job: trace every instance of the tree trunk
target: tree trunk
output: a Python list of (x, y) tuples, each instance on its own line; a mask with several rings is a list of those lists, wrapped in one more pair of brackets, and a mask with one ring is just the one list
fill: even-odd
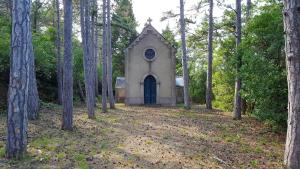
[(62, 104), (62, 93), (63, 79), (62, 75), (63, 76), (62, 72), (63, 72), (62, 64), (61, 49), (61, 41), (60, 24), (60, 13), (59, 4), (59, 0), (55, 0), (56, 2), (56, 25), (57, 29), (56, 40), (57, 64), (57, 75), (58, 93), (58, 103), (61, 104)]
[(190, 104), (189, 95), (189, 75), (188, 70), (187, 55), (186, 42), (185, 29), (185, 25), (184, 8), (184, 4), (183, 0), (180, 0), (180, 19), (181, 31), (182, 49), (183, 54), (182, 59), (183, 70), (184, 86), (184, 105), (186, 109), (190, 109), (191, 108)]
[(72, 45), (72, 0), (64, 0), (64, 61), (63, 82), (63, 108), (62, 129), (64, 130), (72, 130), (73, 128), (73, 66)]
[(103, 26), (102, 43), (102, 111), (103, 113), (107, 112), (107, 32), (106, 13), (106, 0), (103, 0), (103, 20)]
[(8, 97), (8, 106), (7, 129), (6, 153), (7, 158), (15, 158), (19, 159), (23, 157), (24, 153), (26, 152), (27, 142), (27, 129), (28, 121), (27, 117), (28, 113), (28, 102), (30, 74), (30, 59), (33, 55), (32, 52), (32, 40), (30, 20), (30, 12), (31, 0), (13, 0), (12, 17), (12, 24), (11, 47), (11, 54), (10, 77)]
[(108, 94), (109, 98), (110, 108), (113, 109), (115, 108), (115, 102), (113, 93), (112, 76), (113, 76), (112, 73), (112, 39), (111, 23), (110, 4), (111, 1), (109, 0), (107, 0), (107, 63), (107, 76), (108, 90)]
[(91, 28), (91, 13), (90, 8), (91, 8), (90, 4), (88, 0), (85, 1), (81, 0), (81, 8), (80, 6), (81, 12), (81, 16), (82, 36), (83, 41), (84, 57), (83, 59), (84, 63), (84, 72), (85, 84), (86, 98), (86, 102), (88, 110), (88, 117), (91, 118), (95, 118), (95, 111), (94, 107), (95, 103), (95, 91), (94, 86), (95, 88), (94, 75), (94, 68), (93, 63), (94, 65), (93, 52), (93, 41), (92, 37), (94, 36), (90, 35), (93, 33)]
[[(31, 52), (29, 63), (30, 64), (29, 69), (30, 72), (29, 77), (29, 86), (30, 86), (28, 90), (29, 90), (28, 93), (28, 119), (30, 120), (34, 120), (38, 119), (39, 115), (38, 113), (39, 111), (39, 97), (38, 93), (36, 77), (35, 66), (35, 61), (33, 48), (32, 43), (29, 43)], [(31, 33), (31, 28), (30, 31)]]
[(299, 169), (300, 167), (300, 120), (300, 73), (300, 4), (299, 0), (284, 0), (284, 17), (285, 33), (286, 48), (285, 46), (286, 53), (286, 57), (288, 76), (288, 112), (288, 124), (286, 144), (285, 151), (285, 157), (284, 161), (289, 169)]
[(251, 0), (247, 0), (246, 13), (246, 20), (248, 21), (251, 15), (251, 12), (252, 4)]
[(33, 31), (34, 33), (38, 32), (38, 21), (39, 13), (40, 3), (41, 5), (40, 0), (35, 0), (34, 2), (35, 6), (34, 4), (33, 15)]
[(77, 84), (80, 98), (80, 99), (83, 103), (85, 100), (84, 94), (81, 84), (80, 80), (77, 80)]
[(238, 120), (241, 119), (241, 115), (242, 105), (240, 92), (241, 88), (240, 67), (241, 69), (242, 63), (242, 59), (239, 50), (239, 46), (241, 42), (241, 26), (242, 28), (241, 21), (241, 0), (236, 0), (236, 54), (237, 58), (236, 71), (236, 77), (235, 88), (235, 92), (234, 111), (234, 119)]
[[(98, 71), (99, 55), (99, 30), (98, 26), (97, 26), (96, 26), (95, 35), (95, 50), (94, 55), (95, 53), (95, 62), (96, 66), (95, 73), (95, 93), (96, 97), (99, 96), (99, 78)], [(96, 14), (96, 24), (97, 25), (98, 17)]]
[(212, 70), (213, 52), (213, 24), (214, 26), (213, 19), (213, 0), (209, 0), (209, 23), (208, 40), (208, 61), (207, 78), (206, 95), (206, 108), (208, 109), (212, 109)]

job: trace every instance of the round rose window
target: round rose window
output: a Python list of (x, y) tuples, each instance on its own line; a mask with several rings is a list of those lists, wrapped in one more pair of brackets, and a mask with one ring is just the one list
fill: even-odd
[(150, 60), (154, 59), (154, 58), (156, 54), (154, 49), (148, 49), (145, 51), (145, 55), (146, 59)]

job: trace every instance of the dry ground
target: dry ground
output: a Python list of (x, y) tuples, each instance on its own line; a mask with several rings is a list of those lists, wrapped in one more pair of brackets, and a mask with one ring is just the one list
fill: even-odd
[(181, 108), (126, 107), (122, 105), (117, 105), (117, 109), (101, 115), (101, 109), (97, 110), (97, 118), (93, 120), (87, 118), (86, 109), (81, 106), (75, 108), (74, 120), (75, 128), (73, 132), (60, 131), (61, 108), (50, 103), (43, 106), (40, 120), (31, 122), (29, 126), (29, 136), (28, 155), (23, 161), (9, 161), (3, 158), (5, 142), (5, 116), (0, 117), (0, 168), (100, 168), (115, 169), (138, 168), (157, 169), (162, 168), (173, 169), (226, 168), (230, 169), (255, 168), (278, 169), (282, 168), (284, 144), (284, 135), (270, 132), (260, 123), (246, 116), (242, 121), (233, 121), (229, 114), (218, 111), (208, 111), (201, 107), (197, 107), (190, 111), (186, 111)]

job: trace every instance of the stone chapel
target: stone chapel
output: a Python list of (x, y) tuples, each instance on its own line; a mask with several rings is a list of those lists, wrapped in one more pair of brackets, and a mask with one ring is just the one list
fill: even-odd
[(176, 57), (175, 59), (176, 50), (151, 24), (151, 19), (145, 26), (140, 35), (130, 44), (126, 50), (125, 63), (125, 81), (124, 85), (125, 89), (125, 105), (151, 105), (174, 106), (176, 105)]

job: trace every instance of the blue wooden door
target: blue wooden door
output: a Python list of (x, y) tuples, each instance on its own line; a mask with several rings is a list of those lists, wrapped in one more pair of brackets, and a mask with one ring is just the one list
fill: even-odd
[(146, 77), (144, 81), (144, 103), (148, 105), (155, 104), (156, 104), (156, 93), (157, 95), (156, 88), (156, 81), (154, 77), (150, 75)]

